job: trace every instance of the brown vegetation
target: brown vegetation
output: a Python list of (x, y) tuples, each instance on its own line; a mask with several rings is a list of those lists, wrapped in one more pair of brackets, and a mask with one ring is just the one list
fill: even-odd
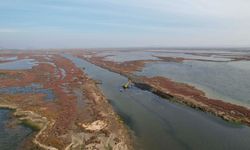
[[(0, 78), (1, 83), (0, 88), (17, 86), (20, 87), (29, 85), (33, 83), (39, 83), (46, 89), (51, 89), (57, 97), (52, 101), (44, 101), (44, 94), (36, 94), (32, 93), (28, 94), (0, 94), (1, 98), (0, 105), (2, 107), (7, 107), (12, 109), (16, 109), (15, 115), (27, 123), (34, 125), (40, 129), (40, 132), (34, 137), (33, 142), (41, 148), (50, 149), (103, 149), (107, 147), (127, 149), (132, 149), (131, 142), (128, 131), (119, 120), (108, 103), (105, 98), (96, 85), (94, 81), (87, 76), (82, 70), (78, 68), (69, 60), (54, 52), (48, 55), (32, 52), (25, 53), (5, 54), (6, 55), (17, 56), (19, 59), (28, 58), (36, 60), (39, 64), (28, 70), (0, 70), (0, 74), (4, 74), (5, 78)], [(86, 130), (83, 126), (83, 124), (90, 124), (98, 120), (105, 122), (106, 124), (101, 130)], [(81, 101), (85, 104), (79, 106), (77, 101)], [(79, 95), (75, 95), (75, 91), (78, 91)], [(119, 138), (119, 143), (114, 140)], [(65, 74), (61, 71), (64, 70)]]
[[(233, 104), (225, 102), (221, 100), (213, 99), (206, 97), (205, 93), (201, 91), (190, 85), (176, 82), (164, 77), (154, 77), (150, 78), (142, 76), (133, 75), (133, 71), (137, 71), (142, 69), (146, 62), (151, 62), (146, 60), (138, 61), (131, 61), (119, 63), (105, 60), (103, 57), (98, 57), (93, 54), (92, 57), (84, 57), (84, 55), (79, 55), (77, 56), (85, 59), (91, 63), (128, 77), (132, 82), (134, 82), (137, 87), (151, 91), (156, 94), (174, 101), (186, 104), (187, 105), (199, 109), (203, 111), (212, 113), (226, 120), (231, 121), (238, 122), (246, 124), (250, 126), (250, 110), (247, 108)], [(182, 58), (162, 57), (156, 56), (164, 61), (179, 62), (186, 60), (187, 59)], [(131, 65), (125, 65), (129, 63)]]

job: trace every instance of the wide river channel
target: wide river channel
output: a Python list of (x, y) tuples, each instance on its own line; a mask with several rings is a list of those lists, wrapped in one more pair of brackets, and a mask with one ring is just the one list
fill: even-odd
[(165, 99), (158, 97), (150, 92), (141, 90), (135, 87), (133, 87), (128, 90), (120, 92), (121, 85), (127, 82), (127, 78), (115, 73), (111, 72), (89, 63), (82, 59), (77, 58), (70, 55), (63, 55), (67, 58), (73, 61), (76, 65), (84, 70), (91, 78), (102, 81), (100, 88), (115, 110), (121, 117), (125, 123), (132, 131), (136, 137), (137, 149), (152, 150), (214, 150), (250, 150), (250, 128), (243, 125), (233, 124), (211, 115), (188, 107), (180, 104), (173, 103)]

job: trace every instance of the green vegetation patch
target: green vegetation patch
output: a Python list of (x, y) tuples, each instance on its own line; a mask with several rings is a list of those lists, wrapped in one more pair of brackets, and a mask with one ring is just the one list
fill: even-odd
[(41, 130), (42, 129), (42, 125), (38, 123), (36, 123), (30, 120), (26, 119), (24, 120), (22, 120), (21, 123), (22, 124), (25, 126), (30, 127), (32, 130), (37, 131)]

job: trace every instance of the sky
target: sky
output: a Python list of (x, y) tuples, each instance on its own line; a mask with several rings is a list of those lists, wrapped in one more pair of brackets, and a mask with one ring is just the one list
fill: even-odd
[(250, 47), (250, 0), (7, 0), (0, 0), (0, 49), (11, 48), (17, 48), (21, 49), (32, 48), (86, 48), (119, 47)]

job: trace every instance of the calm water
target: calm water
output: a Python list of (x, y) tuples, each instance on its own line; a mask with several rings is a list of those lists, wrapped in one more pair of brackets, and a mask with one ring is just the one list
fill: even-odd
[(32, 131), (31, 129), (20, 125), (14, 127), (8, 128), (10, 127), (6, 127), (8, 123), (8, 119), (9, 121), (11, 111), (9, 110), (4, 109), (0, 109), (0, 149), (3, 150), (14, 150), (18, 149), (21, 145), (21, 144), (25, 139), (26, 138), (32, 133)]
[(114, 108), (133, 132), (134, 132), (137, 138), (138, 148), (149, 150), (167, 150), (165, 149), (176, 150), (233, 150), (237, 149), (244, 150), (250, 150), (250, 128), (245, 126), (237, 125), (226, 122), (221, 119), (199, 111), (194, 110), (188, 107), (170, 102), (151, 93), (134, 87), (124, 92), (119, 92), (121, 85), (127, 81), (127, 79), (119, 75), (100, 68), (83, 60), (67, 55), (66, 57), (72, 60), (80, 68), (86, 68), (85, 71), (90, 77), (103, 81), (100, 87)]
[(12, 61), (17, 59), (17, 56), (13, 57), (0, 57), (0, 61)]
[[(30, 128), (20, 125), (16, 125), (12, 127), (8, 127), (8, 122), (10, 118), (11, 112), (10, 110), (2, 109), (0, 109), (0, 150), (15, 150), (19, 148), (24, 140), (33, 132)], [(35, 85), (33, 85), (29, 87), (16, 87), (0, 88), (0, 94), (6, 93), (10, 93), (14, 94), (19, 93), (42, 93), (47, 94), (46, 98), (50, 98), (51, 93), (43, 89), (38, 89), (37, 85), (33, 84)], [(22, 59), (24, 60), (11, 61), (13, 62), (0, 63), (0, 69), (13, 70), (31, 69), (35, 64), (34, 60), (30, 59)], [(15, 60), (16, 58), (17, 57), (9, 58), (4, 60)], [(0, 76), (4, 77), (4, 74)]]
[(21, 87), (12, 87), (0, 88), (0, 94), (26, 94), (31, 93), (36, 94), (38, 93), (43, 94), (45, 95), (44, 99), (47, 101), (51, 101), (55, 99), (55, 96), (52, 90), (50, 89), (44, 89), (39, 85), (35, 84), (31, 84), (33, 85)]
[(13, 61), (4, 63), (0, 63), (0, 69), (7, 70), (19, 70), (26, 69), (30, 69), (34, 66), (37, 65), (35, 61), (32, 59), (20, 59), (22, 60)]
[[(172, 57), (180, 57), (188, 59), (199, 59), (208, 60), (223, 61), (227, 61), (231, 59), (224, 57), (215, 55), (219, 53), (212, 52), (209, 53), (214, 53), (214, 55), (209, 56), (205, 56), (193, 55), (189, 53), (195, 53), (202, 54), (205, 52), (203, 51), (189, 51), (185, 50), (181, 51), (181, 50), (176, 51), (172, 50), (163, 50), (159, 51), (155, 50), (150, 50), (152, 51), (113, 51), (99, 52), (98, 54), (101, 56), (107, 56), (106, 59), (118, 62), (130, 61), (135, 60), (157, 60), (158, 58), (153, 56)], [(223, 51), (222, 54), (227, 53)], [(233, 53), (235, 54), (242, 54), (240, 53)], [(229, 53), (229, 54), (233, 54), (231, 53)]]
[(250, 62), (220, 62), (222, 63), (214, 62), (187, 61), (183, 63), (155, 63), (149, 64), (140, 72), (135, 73), (139, 75), (154, 76), (162, 76), (167, 77), (176, 81), (187, 83), (194, 85), (200, 89), (206, 92), (209, 97), (216, 98), (250, 107)]

